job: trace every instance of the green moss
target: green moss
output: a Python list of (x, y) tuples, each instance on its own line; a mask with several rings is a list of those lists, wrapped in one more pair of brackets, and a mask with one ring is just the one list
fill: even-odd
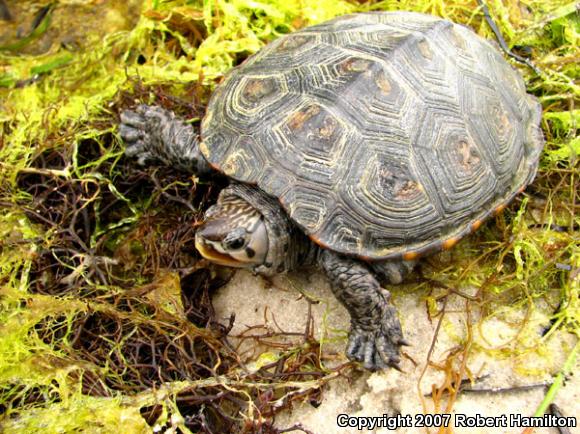
[[(150, 428), (141, 415), (138, 407), (124, 405), (121, 397), (111, 398), (103, 398), (91, 397), (78, 392), (67, 397), (68, 399), (43, 408), (36, 408), (28, 411), (17, 419), (5, 422), (4, 427), (6, 431), (26, 433), (41, 432), (49, 434), (76, 432), (80, 431), (106, 434), (112, 432), (121, 432), (129, 434), (138, 434), (151, 432)], [(62, 396), (62, 390), (57, 393)]]

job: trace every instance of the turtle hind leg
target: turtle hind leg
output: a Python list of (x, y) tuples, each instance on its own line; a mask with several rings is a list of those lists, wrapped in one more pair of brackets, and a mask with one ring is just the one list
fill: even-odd
[(183, 171), (200, 175), (207, 175), (213, 171), (201, 153), (199, 146), (199, 138), (192, 126), (177, 118), (174, 113), (157, 106), (140, 105), (134, 110), (127, 110), (121, 113), (121, 122), (119, 126), (119, 134), (126, 144), (125, 154), (129, 157), (136, 157), (139, 164), (146, 165), (155, 162), (160, 162)]
[(400, 345), (408, 345), (403, 337), (401, 327), (395, 307), (390, 304), (390, 293), (381, 287), (379, 283), (369, 268), (361, 262), (354, 259), (340, 256), (333, 252), (324, 249), (320, 256), (320, 264), (331, 281), (331, 287), (336, 297), (346, 308), (349, 312), (351, 317), (351, 327), (346, 354), (349, 359), (362, 362), (364, 367), (372, 371), (393, 367), (399, 370), (400, 354)]
[(382, 284), (400, 284), (415, 268), (418, 262), (415, 260), (407, 261), (401, 260), (399, 261), (389, 261), (377, 262), (370, 264), (370, 266), (377, 276)]

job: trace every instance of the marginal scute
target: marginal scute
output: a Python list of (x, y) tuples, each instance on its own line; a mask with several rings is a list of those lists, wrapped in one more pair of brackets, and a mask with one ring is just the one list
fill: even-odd
[(409, 252), (405, 252), (403, 255), (403, 259), (407, 261), (409, 261), (417, 259), (421, 256), (420, 255), (418, 252), (410, 251)]
[(490, 44), (465, 27), (432, 16), (407, 12), (382, 12), (346, 16), (281, 37), (233, 70), (213, 94), (202, 128), (202, 152), (210, 164), (237, 181), (258, 185), (265, 193), (278, 198), (295, 224), (322, 247), (372, 260), (393, 258), (411, 260), (437, 250), (451, 248), (461, 237), (479, 228), (484, 220), (501, 209), (534, 178), (544, 141), (539, 125), (542, 111), (536, 99), (526, 94), (523, 79)]
[(442, 245), (442, 249), (444, 250), (448, 250), (455, 246), (460, 239), (459, 237), (453, 237), (443, 241)]
[(506, 204), (499, 204), (494, 210), (494, 215), (499, 215), (505, 210), (506, 206)]
[(210, 151), (208, 147), (205, 142), (204, 143), (203, 141), (199, 143), (200, 152), (201, 151), (205, 158), (209, 160), (210, 158)]
[(474, 232), (480, 228), (483, 222), (482, 220), (475, 220), (471, 225), (471, 231)]

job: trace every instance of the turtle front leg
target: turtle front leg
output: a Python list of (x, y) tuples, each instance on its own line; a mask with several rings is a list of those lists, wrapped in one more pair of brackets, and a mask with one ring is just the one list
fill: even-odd
[(153, 162), (158, 161), (181, 170), (199, 175), (206, 175), (213, 171), (201, 153), (199, 146), (199, 138), (192, 126), (177, 118), (174, 113), (157, 106), (139, 105), (134, 111), (128, 110), (121, 113), (121, 122), (119, 126), (119, 133), (126, 144), (125, 154), (129, 157), (136, 157), (139, 164), (144, 165)]
[(320, 262), (322, 267), (331, 281), (331, 287), (336, 297), (346, 308), (349, 312), (351, 317), (351, 327), (346, 354), (349, 359), (362, 362), (365, 368), (373, 371), (392, 367), (398, 369), (400, 360), (399, 347), (407, 344), (403, 337), (401, 327), (395, 307), (390, 304), (390, 294), (387, 290), (383, 289), (368, 267), (354, 259), (340, 256), (328, 250), (323, 250), (320, 256)]

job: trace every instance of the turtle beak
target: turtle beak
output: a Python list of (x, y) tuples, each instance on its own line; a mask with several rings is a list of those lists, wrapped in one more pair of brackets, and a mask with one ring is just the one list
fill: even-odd
[(216, 250), (213, 246), (213, 242), (221, 242), (221, 236), (217, 236), (215, 230), (215, 225), (211, 225), (211, 219), (208, 223), (200, 227), (196, 233), (195, 240), (195, 246), (199, 253), (206, 259), (219, 265), (234, 267), (244, 267), (247, 265), (226, 254), (222, 253)]

